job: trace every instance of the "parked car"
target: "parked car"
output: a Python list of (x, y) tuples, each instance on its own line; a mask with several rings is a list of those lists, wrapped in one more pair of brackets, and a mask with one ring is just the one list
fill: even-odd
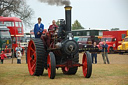
[(74, 37), (74, 40), (77, 41), (78, 41), (79, 37)]
[(93, 44), (95, 41), (98, 45), (99, 41), (99, 40), (97, 36), (81, 36), (83, 37), (79, 37), (78, 42), (77, 40), (79, 47), (79, 51), (81, 52), (85, 49), (83, 48), (88, 46), (87, 45)]

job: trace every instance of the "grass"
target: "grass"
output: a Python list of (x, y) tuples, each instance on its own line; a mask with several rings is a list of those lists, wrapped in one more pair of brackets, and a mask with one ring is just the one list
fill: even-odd
[[(23, 64), (19, 65), (15, 64), (10, 64), (6, 61), (11, 61), (9, 60), (5, 60), (5, 64), (0, 64), (0, 85), (98, 85), (128, 85), (128, 56), (126, 55), (118, 55), (118, 57), (117, 56), (117, 54), (116, 53), (114, 57), (118, 58), (121, 58), (121, 59), (117, 59), (121, 63), (117, 63), (117, 61), (116, 60), (112, 60), (113, 58), (113, 55), (109, 56), (109, 58), (111, 62), (111, 64), (102, 64), (102, 58), (99, 54), (98, 60), (98, 64), (93, 64), (93, 69), (91, 78), (88, 79), (83, 77), (82, 69), (80, 66), (79, 68), (76, 74), (77, 75), (64, 75), (60, 69), (57, 70), (56, 76), (54, 80), (49, 79), (48, 77), (47, 70), (44, 71), (44, 75), (42, 76), (30, 76), (28, 71), (27, 64)], [(124, 60), (122, 60), (123, 57)], [(81, 57), (81, 54), (80, 55)]]

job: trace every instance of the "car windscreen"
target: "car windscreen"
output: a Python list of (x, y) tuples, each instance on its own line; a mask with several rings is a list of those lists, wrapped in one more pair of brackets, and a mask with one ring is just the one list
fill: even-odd
[(83, 41), (87, 41), (89, 39), (87, 38), (83, 38)]
[(1, 38), (11, 38), (9, 31), (3, 30), (5, 31), (1, 30), (3, 31), (0, 31)]
[(111, 42), (112, 38), (102, 38), (101, 41), (107, 41)]
[(24, 43), (22, 42), (26, 42), (26, 37), (17, 37), (17, 42)]
[(89, 39), (87, 38), (79, 38), (78, 41), (87, 41)]
[(82, 38), (79, 38), (78, 41), (82, 41)]
[(128, 42), (128, 38), (125, 38), (124, 42)]

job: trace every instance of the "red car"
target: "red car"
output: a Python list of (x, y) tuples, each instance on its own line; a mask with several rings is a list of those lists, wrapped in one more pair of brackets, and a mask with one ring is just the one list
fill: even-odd
[(85, 48), (87, 45), (92, 44), (93, 44), (95, 41), (98, 45), (99, 41), (98, 37), (92, 36), (83, 36), (79, 37), (78, 41), (77, 41), (79, 45), (79, 50), (81, 53), (84, 49), (82, 48)]

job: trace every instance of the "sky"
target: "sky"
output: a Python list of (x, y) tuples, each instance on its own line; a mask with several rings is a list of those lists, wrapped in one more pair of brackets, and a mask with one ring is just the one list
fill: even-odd
[[(77, 20), (78, 20), (84, 28), (96, 28), (103, 29), (120, 28), (122, 30), (124, 30), (128, 29), (128, 0), (69, 0), (71, 1), (72, 11), (72, 25), (76, 19)], [(30, 5), (30, 6), (34, 11), (35, 12), (31, 21), (32, 21), (32, 23), (37, 23), (37, 18), (40, 17), (42, 18), (42, 22), (47, 30), (50, 24), (52, 24), (52, 20), (65, 19), (65, 13), (64, 6), (49, 5), (46, 3), (42, 3), (37, 0), (26, 0), (28, 5)], [(27, 27), (27, 30), (25, 31), (29, 31), (29, 30), (34, 28), (34, 24), (32, 28)]]

